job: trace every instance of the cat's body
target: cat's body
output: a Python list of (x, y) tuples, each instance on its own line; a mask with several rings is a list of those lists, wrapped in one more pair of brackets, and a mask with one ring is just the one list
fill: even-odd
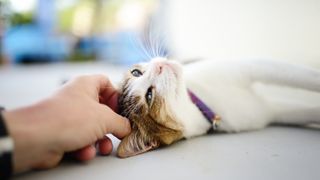
[(161, 58), (156, 58), (150, 62), (142, 64), (131, 71), (124, 81), (120, 103), (122, 114), (131, 119), (133, 132), (122, 141), (118, 149), (119, 156), (126, 157), (138, 154), (156, 148), (161, 145), (168, 145), (180, 139), (206, 134), (212, 126), (191, 100), (187, 88), (195, 94), (213, 111), (221, 117), (217, 131), (235, 132), (261, 129), (272, 123), (279, 123), (303, 125), (313, 122), (320, 122), (320, 71), (306, 67), (273, 61), (261, 60), (235, 61), (221, 61), (205, 60), (189, 64), (184, 67), (177, 63)]
[(218, 130), (229, 132), (236, 132), (260, 129), (272, 123), (281, 123), (298, 125), (314, 122), (320, 122), (320, 71), (305, 67), (287, 63), (265, 60), (219, 61), (208, 60), (187, 65), (184, 69), (185, 78), (188, 88), (195, 92), (210, 108), (222, 117)]

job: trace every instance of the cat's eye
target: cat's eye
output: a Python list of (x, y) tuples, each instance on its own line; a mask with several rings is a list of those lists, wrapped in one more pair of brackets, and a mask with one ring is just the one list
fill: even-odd
[(131, 72), (131, 74), (135, 77), (139, 77), (143, 75), (143, 73), (138, 69), (133, 69)]
[(153, 100), (153, 91), (154, 91), (153, 87), (149, 87), (147, 91), (145, 96), (147, 104), (150, 106), (152, 104)]

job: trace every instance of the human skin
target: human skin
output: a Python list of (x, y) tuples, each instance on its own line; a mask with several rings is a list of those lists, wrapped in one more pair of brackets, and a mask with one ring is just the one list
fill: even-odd
[(10, 135), (13, 139), (14, 145), (13, 159), (14, 171), (16, 173), (27, 171), (33, 169), (46, 169), (56, 166), (60, 161), (65, 153), (71, 152), (72, 156), (82, 161), (86, 161), (95, 157), (97, 148), (100, 154), (107, 155), (112, 151), (112, 141), (105, 135), (110, 133), (119, 138), (126, 136), (131, 130), (129, 121), (116, 113), (117, 109), (117, 101), (118, 95), (116, 90), (112, 85), (108, 78), (102, 75), (79, 76), (67, 83), (51, 96), (31, 105), (12, 110), (4, 111), (3, 115)]

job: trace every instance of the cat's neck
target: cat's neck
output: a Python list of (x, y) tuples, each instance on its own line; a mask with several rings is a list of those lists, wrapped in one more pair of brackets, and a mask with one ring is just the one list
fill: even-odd
[(211, 128), (212, 124), (210, 124), (206, 118), (198, 108), (192, 101), (187, 91), (187, 89), (185, 89), (179, 101), (179, 105), (175, 107), (177, 117), (184, 128), (183, 133), (185, 138), (186, 137), (187, 138), (204, 134)]

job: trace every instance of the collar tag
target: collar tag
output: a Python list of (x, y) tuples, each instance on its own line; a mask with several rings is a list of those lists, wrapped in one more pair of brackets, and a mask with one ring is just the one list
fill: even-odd
[(217, 129), (220, 123), (221, 119), (222, 118), (218, 115), (214, 115), (216, 116), (212, 119), (213, 129), (216, 130)]

